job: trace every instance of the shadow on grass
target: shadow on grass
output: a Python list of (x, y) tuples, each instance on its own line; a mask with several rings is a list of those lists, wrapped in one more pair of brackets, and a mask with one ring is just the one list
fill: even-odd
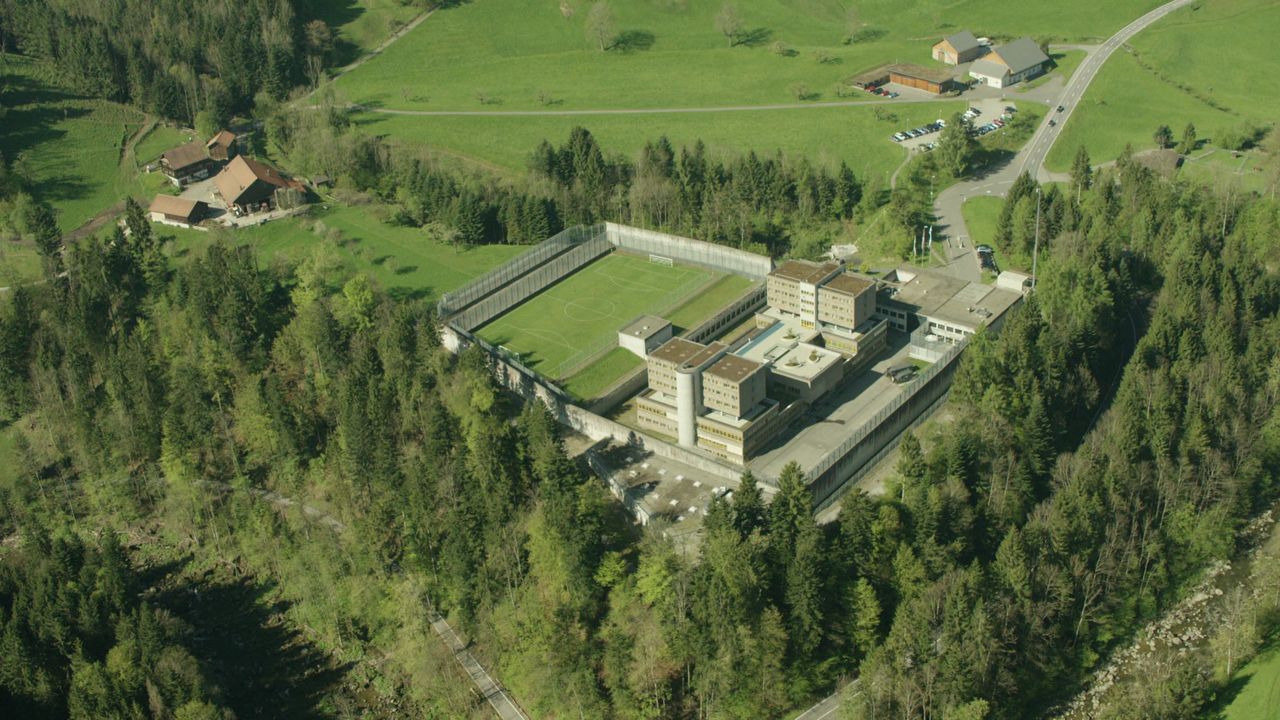
[[(1227, 709), (1233, 705), (1239, 696), (1255, 678), (1254, 674), (1244, 675), (1243, 670), (1250, 667), (1257, 667), (1269, 663), (1280, 651), (1280, 628), (1273, 631), (1260, 650), (1226, 685), (1216, 689), (1213, 699), (1199, 716), (1201, 720), (1225, 720), (1227, 716)], [(1237, 717), (1242, 716), (1248, 717), (1248, 708), (1237, 708)]]
[(399, 302), (414, 300), (421, 300), (425, 299), (433, 294), (433, 288), (428, 286), (426, 287), (411, 287), (397, 286), (386, 289), (387, 296), (394, 301)]
[[(329, 716), (318, 706), (326, 696), (340, 689), (351, 664), (338, 662), (307, 639), (285, 620), (289, 604), (274, 597), (274, 585), (243, 577), (234, 577), (222, 566), (196, 573), (185, 573), (175, 562), (147, 574), (170, 579), (154, 597), (152, 602), (181, 618), (192, 630), (185, 644), (200, 661), (212, 681), (222, 689), (224, 702), (239, 718), (261, 717), (322, 718)], [(183, 566), (193, 559), (187, 556), (182, 562)]]
[(646, 30), (628, 30), (621, 33), (612, 48), (625, 53), (649, 50), (656, 41), (656, 37), (653, 33)]
[(858, 44), (862, 43), (873, 42), (880, 39), (886, 35), (887, 31), (881, 29), (868, 27), (862, 29), (846, 40), (846, 44)]
[(756, 47), (762, 46), (772, 40), (773, 36), (773, 31), (768, 28), (757, 28), (755, 29), (743, 31), (734, 44), (735, 46)]
[(397, 268), (394, 272), (394, 274), (399, 275), (405, 275), (410, 274), (418, 270), (418, 266), (412, 265), (408, 266), (404, 266)]

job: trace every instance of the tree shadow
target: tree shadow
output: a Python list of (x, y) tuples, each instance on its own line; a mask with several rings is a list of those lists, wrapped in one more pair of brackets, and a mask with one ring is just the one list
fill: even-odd
[[(197, 658), (209, 677), (223, 692), (223, 703), (242, 719), (261, 716), (317, 719), (329, 716), (319, 705), (326, 696), (341, 688), (351, 663), (341, 663), (309, 641), (286, 620), (290, 604), (278, 599), (274, 585), (247, 577), (234, 577), (222, 565), (188, 574), (178, 567), (176, 575), (164, 573), (169, 582), (157, 581), (161, 588), (151, 599), (154, 604), (183, 619), (190, 631), (184, 643)], [(195, 559), (188, 555), (183, 564), (187, 565)], [(175, 566), (159, 568), (173, 572)]]
[(399, 275), (405, 275), (410, 274), (418, 270), (418, 266), (413, 265), (408, 266), (404, 266), (397, 268), (394, 272), (394, 274)]
[[(399, 302), (415, 300), (423, 300), (433, 294), (433, 288), (429, 286), (413, 288), (401, 286), (397, 286), (386, 289), (387, 296), (394, 301)], [(411, 269), (416, 271), (416, 267)]]
[(846, 39), (845, 44), (857, 44), (869, 42), (873, 42), (880, 39), (886, 35), (887, 31), (876, 28), (865, 27), (850, 37)]
[(656, 40), (656, 36), (652, 32), (645, 30), (626, 30), (619, 35), (612, 48), (624, 53), (650, 50)]
[(740, 33), (733, 46), (758, 47), (765, 44), (771, 40), (773, 36), (773, 31), (768, 28), (758, 28), (750, 30), (746, 30)]

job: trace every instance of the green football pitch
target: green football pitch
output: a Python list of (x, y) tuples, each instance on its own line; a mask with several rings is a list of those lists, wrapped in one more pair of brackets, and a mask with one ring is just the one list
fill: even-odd
[(644, 258), (613, 253), (590, 264), (480, 328), (476, 334), (489, 342), (520, 354), (524, 365), (554, 379), (569, 370), (564, 363), (612, 335), (641, 313), (647, 311), (657, 314), (701, 291), (714, 276), (712, 272), (684, 267), (659, 265)]

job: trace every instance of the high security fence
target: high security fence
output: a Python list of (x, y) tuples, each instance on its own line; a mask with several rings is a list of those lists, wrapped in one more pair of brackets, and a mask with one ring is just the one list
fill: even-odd
[(495, 291), (449, 318), (450, 322), (467, 330), (473, 330), (555, 283), (604, 254), (614, 249), (602, 235), (575, 246), (501, 286)]
[(606, 235), (603, 223), (588, 227), (576, 226), (565, 230), (516, 257), (464, 285), (453, 292), (442, 296), (438, 304), (439, 315), (445, 320), (480, 299), (521, 277), (572, 247)]
[[(909, 385), (906, 392), (900, 393), (838, 446), (819, 459), (807, 472), (807, 483), (811, 485), (853, 450), (922, 389), (928, 386), (931, 381), (959, 358), (968, 341), (966, 340), (951, 346), (939, 360), (921, 371)], [(826, 498), (825, 492), (822, 498), (814, 496), (817, 503)]]
[(752, 280), (761, 280), (773, 269), (772, 260), (767, 257), (728, 247), (682, 237), (605, 222), (606, 231), (610, 242), (621, 249), (640, 255), (656, 255), (669, 258), (680, 264), (745, 277)]

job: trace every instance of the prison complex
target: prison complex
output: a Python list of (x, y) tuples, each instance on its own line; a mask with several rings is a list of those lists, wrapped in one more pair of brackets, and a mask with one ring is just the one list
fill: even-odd
[(732, 347), (721, 343), (702, 344), (674, 337), (647, 356), (649, 389), (639, 397), (637, 419), (641, 426), (677, 438), (681, 445), (700, 448), (741, 466), (795, 415), (868, 366), (886, 347), (886, 319), (875, 315), (877, 283), (871, 278), (847, 272), (844, 263), (834, 261), (820, 264), (792, 259), (767, 276), (767, 307), (756, 315), (756, 328)]

